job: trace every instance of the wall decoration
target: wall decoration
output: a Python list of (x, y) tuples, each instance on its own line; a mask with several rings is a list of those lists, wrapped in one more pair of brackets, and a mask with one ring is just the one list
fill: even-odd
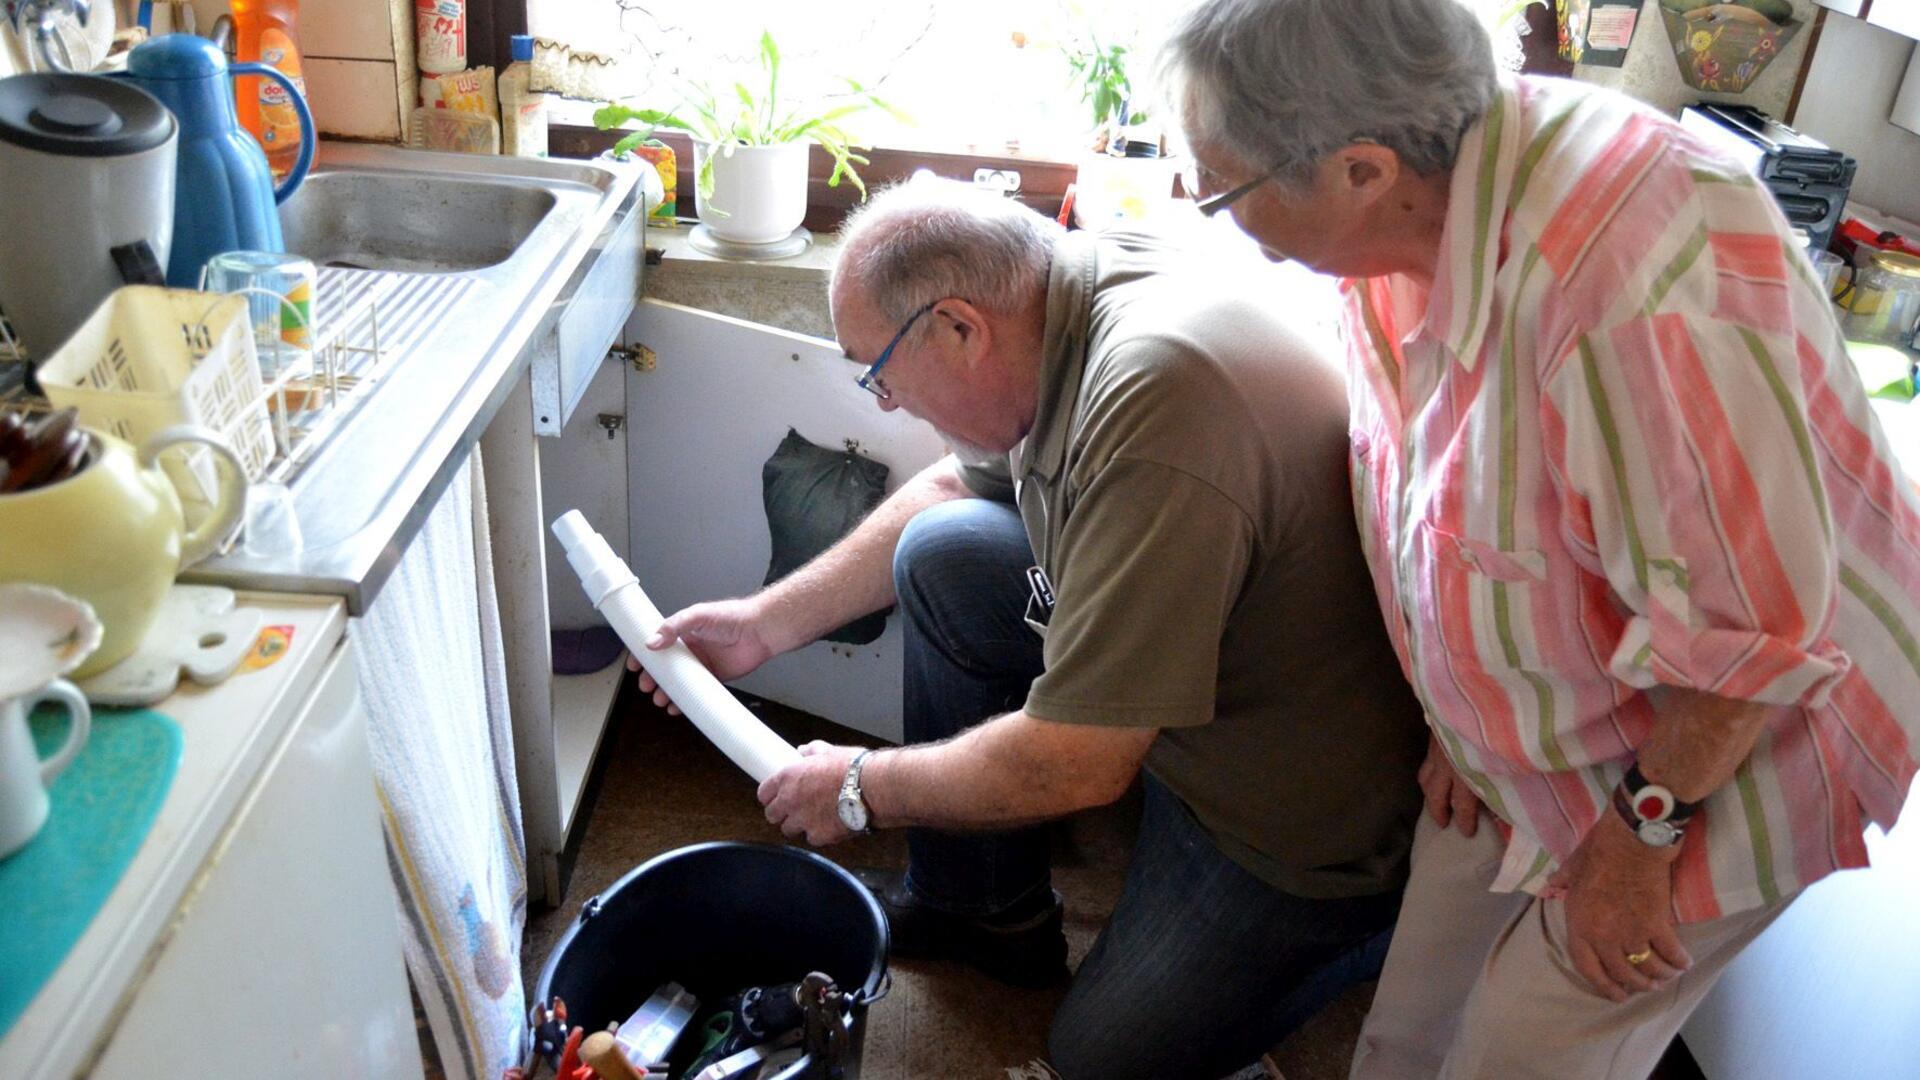
[(1713, 3), (1708, 0), (1660, 0), (1660, 10), (1683, 81), (1696, 90), (1732, 94), (1744, 92), (1804, 25), (1792, 17), (1792, 5), (1785, 0), (1744, 0), (1740, 3)]
[(1637, 25), (1641, 6), (1638, 0), (1556, 0), (1556, 11), (1559, 33), (1559, 56), (1578, 64), (1619, 68), (1623, 65)]

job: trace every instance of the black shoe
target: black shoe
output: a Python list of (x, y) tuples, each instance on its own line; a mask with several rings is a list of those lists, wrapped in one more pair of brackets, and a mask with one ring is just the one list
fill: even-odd
[(954, 914), (928, 906), (910, 893), (903, 872), (860, 868), (854, 875), (873, 893), (888, 917), (891, 939), (890, 954), (899, 958), (955, 960), (966, 963), (1001, 982), (1024, 987), (1050, 986), (1068, 977), (1061, 896), (1053, 890), (1006, 912), (980, 917)]

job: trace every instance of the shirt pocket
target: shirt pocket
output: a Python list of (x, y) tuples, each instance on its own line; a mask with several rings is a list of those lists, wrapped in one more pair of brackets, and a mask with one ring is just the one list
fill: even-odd
[(1420, 523), (1421, 550), (1428, 593), (1421, 604), (1428, 640), (1438, 640), (1448, 653), (1493, 674), (1503, 671), (1540, 671), (1546, 668), (1532, 632), (1535, 605), (1546, 586), (1546, 554), (1536, 549), (1503, 549), (1496, 543), (1446, 530), (1429, 522)]

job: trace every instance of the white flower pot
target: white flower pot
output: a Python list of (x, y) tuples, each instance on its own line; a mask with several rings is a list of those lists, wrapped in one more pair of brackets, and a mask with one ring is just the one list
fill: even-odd
[(716, 151), (710, 144), (694, 142), (696, 178), (708, 154), (713, 154), (713, 196), (707, 197), (696, 190), (696, 210), (701, 222), (718, 238), (741, 244), (764, 244), (782, 240), (799, 227), (806, 214), (809, 143), (800, 142), (769, 146), (734, 146)]

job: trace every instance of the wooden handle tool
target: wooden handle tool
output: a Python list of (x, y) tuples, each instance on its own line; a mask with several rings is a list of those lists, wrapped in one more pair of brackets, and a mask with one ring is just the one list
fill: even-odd
[(614, 1035), (601, 1030), (587, 1036), (580, 1048), (581, 1058), (592, 1067), (602, 1080), (645, 1080), (646, 1072), (632, 1065), (618, 1045)]

